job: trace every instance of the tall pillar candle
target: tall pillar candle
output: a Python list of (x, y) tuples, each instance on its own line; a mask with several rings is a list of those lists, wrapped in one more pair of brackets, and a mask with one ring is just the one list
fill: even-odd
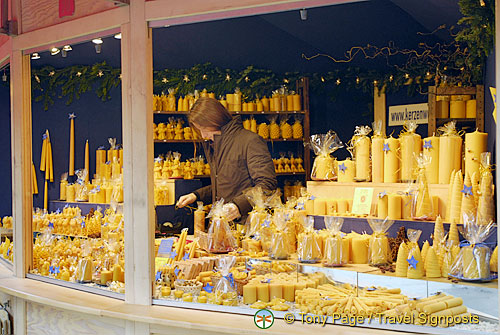
[(317, 198), (315, 199), (314, 200), (314, 215), (326, 215), (326, 209), (327, 199)]
[(391, 137), (384, 140), (384, 145), (383, 149), (384, 153), (384, 183), (396, 183), (400, 180), (398, 151), (399, 149), (399, 143), (398, 139)]
[(476, 112), (477, 104), (475, 99), (471, 99), (471, 100), (466, 101), (466, 118), (476, 118)]
[(488, 135), (489, 134), (477, 131), (470, 133), (465, 134), (465, 173), (471, 176), (475, 173), (479, 173), (480, 161), (481, 153), (486, 152), (487, 150), (487, 141)]
[(423, 143), (423, 152), (424, 156), (430, 158), (430, 164), (426, 165), (425, 170), (427, 181), (431, 184), (435, 184), (439, 183), (439, 137), (433, 136), (424, 138)]
[(402, 218), (402, 200), (400, 195), (394, 194), (390, 194), (387, 196), (388, 200), (388, 216), (390, 220), (398, 220)]
[(331, 216), (336, 215), (337, 213), (337, 201), (334, 199), (327, 199), (326, 204), (326, 215)]
[(90, 173), (89, 166), (89, 144), (87, 139), (85, 146), (85, 169), (87, 172), (85, 179), (86, 182), (89, 182), (89, 177)]
[(343, 161), (337, 161), (338, 181), (339, 182), (354, 182), (355, 172), (355, 164), (352, 160), (348, 159), (347, 159)]
[(384, 153), (383, 149), (384, 145), (384, 139), (380, 137), (373, 137), (372, 140), (372, 151), (371, 149), (372, 157), (371, 161), (372, 165), (372, 182), (379, 183), (384, 182)]
[(357, 139), (354, 145), (355, 160), (356, 180), (361, 181), (370, 181), (370, 150), (371, 142), (369, 136), (364, 136)]
[(421, 139), (420, 135), (413, 133), (407, 133), (399, 138), (401, 151), (401, 181), (412, 181), (416, 179), (415, 171), (416, 163), (416, 158), (419, 154), (421, 150)]
[(441, 136), (439, 142), (439, 184), (448, 184), (450, 179), (451, 173), (453, 170), (457, 171), (461, 170), (461, 162), (462, 140), (460, 136), (456, 135), (449, 136)]
[(337, 211), (339, 215), (342, 215), (347, 213), (348, 211), (348, 203), (346, 199), (338, 199), (337, 202)]
[(74, 176), (75, 172), (74, 167), (74, 145), (75, 135), (74, 120), (75, 116), (73, 112), (72, 114), (69, 115), (70, 121), (70, 128), (69, 149), (69, 167), (68, 172), (69, 176)]
[(385, 219), (388, 215), (388, 196), (385, 194), (381, 193), (378, 197), (377, 208), (377, 214), (378, 218), (383, 219)]
[(452, 101), (454, 100), (450, 101), (450, 118), (465, 118), (466, 116), (466, 102), (464, 101)]

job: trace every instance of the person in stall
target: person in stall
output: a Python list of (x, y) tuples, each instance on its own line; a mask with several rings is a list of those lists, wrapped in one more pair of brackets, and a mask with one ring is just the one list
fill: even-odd
[(243, 224), (252, 207), (243, 192), (248, 188), (260, 186), (263, 190), (274, 191), (277, 187), (277, 181), (273, 162), (267, 145), (263, 138), (256, 134), (243, 128), (241, 116), (232, 116), (220, 102), (214, 98), (202, 97), (193, 106), (188, 117), (190, 125), (201, 134), (202, 138), (208, 141), (203, 144), (205, 155), (210, 166), (211, 176), (211, 184), (179, 198), (177, 205), (180, 209), (197, 201), (201, 201), (205, 204), (212, 203), (222, 198), (226, 204), (228, 211), (228, 219)]

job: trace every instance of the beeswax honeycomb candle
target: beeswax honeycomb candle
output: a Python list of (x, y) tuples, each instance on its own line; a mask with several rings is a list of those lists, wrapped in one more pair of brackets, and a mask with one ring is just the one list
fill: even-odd
[(479, 173), (481, 154), (482, 153), (487, 151), (487, 144), (488, 134), (476, 130), (475, 132), (465, 134), (465, 174), (469, 174), (471, 177), (473, 173)]
[(476, 101), (475, 99), (471, 99), (471, 100), (466, 101), (466, 118), (476, 118)]
[(339, 215), (343, 215), (347, 213), (348, 211), (348, 204), (347, 199), (338, 199), (337, 202), (337, 211)]
[(402, 242), (399, 247), (397, 256), (395, 273), (397, 277), (407, 277), (408, 263), (407, 261), (408, 257), (408, 248), (405, 242)]
[(489, 247), (484, 247), (466, 246), (461, 249), (462, 257), (462, 264), (463, 274), (464, 278), (471, 279), (490, 278), (489, 258)]
[(415, 267), (410, 265), (411, 266), (408, 266), (407, 278), (414, 279), (419, 279), (423, 277), (423, 263), (418, 245), (414, 244), (410, 246), (410, 251), (408, 256), (408, 260), (413, 260), (413, 258), (416, 262), (416, 263)]
[(459, 243), (459, 238), (457, 224), (457, 220), (456, 222), (455, 220), (451, 222), (449, 231), (448, 236), (448, 241), (452, 246), (460, 244)]
[(371, 159), (372, 167), (372, 182), (379, 183), (384, 182), (384, 153), (383, 149), (384, 145), (384, 138), (377, 137), (372, 139), (372, 161)]
[(257, 301), (257, 286), (255, 285), (248, 284), (243, 286), (243, 300), (244, 304), (252, 304)]
[(281, 299), (283, 298), (283, 285), (284, 284), (275, 282), (269, 284), (270, 299), (278, 298)]
[(378, 196), (377, 207), (377, 214), (378, 218), (385, 219), (388, 215), (388, 196), (385, 194), (381, 194)]
[(462, 199), (462, 195), (463, 185), (462, 174), (459, 170), (455, 175), (455, 181), (454, 179), (452, 194), (451, 198), (450, 221), (451, 223), (455, 222), (456, 223), (460, 222), (461, 205)]
[(360, 235), (358, 238), (358, 236), (354, 237), (351, 239), (352, 251), (351, 259), (353, 264), (367, 264), (368, 262), (368, 255), (369, 237), (368, 235), (364, 236)]
[(263, 302), (269, 302), (269, 284), (266, 283), (256, 284), (257, 292), (257, 299)]
[(447, 184), (450, 179), (451, 173), (453, 170), (457, 171), (461, 169), (462, 147), (462, 139), (458, 136), (441, 136), (439, 142), (439, 184)]
[(314, 200), (314, 215), (326, 215), (326, 208), (327, 200), (322, 198), (317, 198), (315, 199)]
[(334, 199), (327, 199), (326, 202), (326, 215), (331, 216), (336, 215), (337, 213), (337, 201)]
[(289, 282), (285, 282), (283, 286), (283, 299), (284, 297), (285, 301), (292, 302), (295, 300), (295, 286), (294, 284)]
[(416, 179), (415, 171), (416, 167), (416, 162), (415, 158), (420, 154), (422, 145), (421, 144), (421, 139), (420, 135), (413, 133), (408, 133), (399, 137), (401, 152), (401, 167), (400, 177), (402, 181), (412, 181)]
[(463, 223), (463, 214), (467, 214), (468, 215), (476, 213), (476, 207), (473, 194), (472, 195), (472, 191), (468, 191), (469, 189), (472, 190), (472, 184), (468, 173), (465, 176), (464, 185), (463, 183), (465, 192), (464, 191), (462, 192), (461, 213), (460, 218), (460, 222)]
[(66, 201), (69, 202), (75, 202), (75, 193), (76, 189), (75, 188), (75, 184), (69, 184), (71, 185), (67, 185), (66, 190)]
[(60, 200), (66, 200), (66, 192), (68, 183), (67, 180), (61, 180), (60, 185)]
[(439, 184), (439, 137), (432, 136), (423, 139), (423, 153), (425, 157), (430, 159), (430, 163), (425, 166), (425, 172), (428, 183), (433, 184)]
[(388, 200), (388, 215), (389, 219), (394, 220), (398, 220), (402, 218), (402, 200), (400, 195), (394, 194), (390, 194), (387, 196)]
[(441, 277), (441, 270), (434, 246), (431, 246), (427, 251), (425, 265), (426, 278), (436, 278)]
[(355, 172), (356, 174), (356, 169), (354, 161), (350, 160), (351, 159), (347, 159), (343, 161), (337, 161), (338, 181), (339, 182), (354, 182)]
[(493, 272), (498, 272), (498, 245), (497, 245), (494, 250), (491, 256), (490, 261), (490, 270)]
[(355, 159), (355, 175), (357, 181), (370, 181), (371, 172), (370, 165), (370, 160), (371, 142), (370, 137), (364, 136), (356, 140), (354, 147)]
[(293, 97), (293, 111), (301, 111), (301, 96), (298, 94), (294, 94)]
[(444, 240), (444, 230), (443, 223), (441, 218), (442, 217), (438, 215), (436, 218), (434, 229), (433, 238), (433, 245), (435, 246), (441, 244)]
[(400, 181), (399, 159), (398, 157), (399, 143), (398, 139), (391, 137), (384, 140), (384, 183), (396, 183)]
[(465, 101), (450, 101), (450, 118), (465, 118), (466, 116), (466, 105)]
[(106, 285), (106, 283), (112, 281), (113, 277), (113, 272), (105, 270), (102, 270), (100, 279), (101, 285)]

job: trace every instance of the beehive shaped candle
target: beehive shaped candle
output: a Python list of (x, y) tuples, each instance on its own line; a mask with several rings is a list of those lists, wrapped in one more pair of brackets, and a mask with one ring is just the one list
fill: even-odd
[(262, 138), (267, 139), (269, 138), (269, 126), (265, 123), (260, 123), (258, 129), (258, 133)]
[(436, 278), (441, 277), (441, 271), (438, 259), (434, 249), (434, 246), (428, 248), (426, 257), (425, 266), (426, 277), (431, 278)]
[(498, 272), (498, 245), (497, 245), (494, 250), (490, 259), (490, 270), (493, 272)]
[(423, 166), (419, 168), (418, 176), (418, 180), (417, 182), (418, 186), (417, 193), (417, 197), (415, 205), (416, 206), (415, 211), (415, 218), (426, 219), (431, 219), (434, 213), (431, 199), (429, 193), (428, 185), (427, 180), (425, 174), (425, 165), (421, 165)]
[(475, 203), (476, 208), (477, 207), (479, 198), (479, 192), (480, 182), (479, 177), (480, 179), (480, 173), (478, 172), (476, 172), (472, 174), (471, 179), (472, 187), (472, 191)]
[(426, 262), (426, 258), (428, 250), (430, 246), (428, 241), (426, 240), (423, 245), (422, 247), (421, 254), (422, 260), (424, 265), (424, 269), (425, 271)]
[(452, 222), (450, 225), (450, 229), (448, 235), (448, 242), (451, 246), (458, 245), (459, 243), (459, 236), (458, 232), (457, 223), (456, 222)]
[(460, 222), (463, 222), (463, 214), (467, 214), (468, 215), (472, 214), (476, 212), (476, 208), (472, 191), (472, 185), (471, 180), (468, 173), (467, 173), (465, 177), (462, 193), (461, 212), (460, 218)]
[(491, 221), (495, 221), (494, 193), (493, 176), (491, 172), (491, 162), (490, 164), (491, 157), (491, 153), (483, 153), (481, 157), (482, 164), (481, 171), (482, 169), (479, 193), (477, 216), (477, 222), (480, 224), (487, 224)]
[(398, 153), (399, 149), (399, 140), (392, 137), (388, 137), (390, 138), (385, 139), (383, 148), (384, 154), (384, 183), (397, 183), (400, 179), (400, 174)]
[(402, 242), (399, 247), (398, 251), (396, 264), (396, 268), (395, 272), (397, 277), (407, 277), (408, 265), (407, 258), (408, 260), (408, 248), (405, 242)]
[(442, 217), (438, 215), (435, 222), (433, 237), (433, 246), (437, 246), (443, 243), (444, 241), (444, 230), (443, 223), (441, 218)]
[(456, 223), (460, 222), (461, 207), (462, 197), (463, 184), (462, 175), (461, 171), (458, 171), (455, 175), (455, 179), (453, 184), (453, 188), (451, 200), (450, 223)]
[(416, 245), (412, 246), (410, 252), (409, 252), (407, 261), (409, 265), (408, 264), (408, 268), (407, 277), (411, 279), (419, 279), (423, 277), (423, 264), (419, 247)]
[(295, 117), (295, 121), (292, 126), (293, 138), (296, 139), (302, 139), (303, 137), (303, 126), (302, 126), (300, 118), (297, 116)]
[(445, 249), (443, 260), (441, 267), (441, 276), (446, 278), (449, 275), (451, 267), (453, 264), (453, 262), (454, 260), (451, 252), (448, 248), (446, 251)]
[(421, 136), (415, 133), (417, 126), (416, 122), (409, 122), (404, 125), (404, 129), (399, 138), (401, 151), (401, 181), (410, 181), (415, 180), (416, 176), (415, 173), (416, 167), (416, 163), (415, 158), (420, 154), (422, 146), (421, 143)]
[(451, 222), (451, 202), (453, 191), (453, 186), (455, 178), (455, 175), (456, 171), (452, 171), (449, 182), (448, 187), (448, 196), (447, 201), (446, 214), (445, 218), (446, 222)]
[(481, 154), (482, 153), (487, 151), (487, 144), (488, 134), (476, 130), (475, 132), (465, 134), (465, 149), (464, 147), (465, 155), (465, 174), (469, 174), (471, 175), (475, 172), (479, 173)]

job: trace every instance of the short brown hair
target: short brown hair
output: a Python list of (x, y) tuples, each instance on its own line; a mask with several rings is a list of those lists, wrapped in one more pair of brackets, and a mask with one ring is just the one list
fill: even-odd
[(213, 98), (205, 97), (200, 97), (196, 102), (191, 109), (188, 118), (190, 124), (194, 123), (202, 127), (214, 128), (219, 130), (226, 124), (232, 120), (232, 116), (221, 103), (217, 100)]

